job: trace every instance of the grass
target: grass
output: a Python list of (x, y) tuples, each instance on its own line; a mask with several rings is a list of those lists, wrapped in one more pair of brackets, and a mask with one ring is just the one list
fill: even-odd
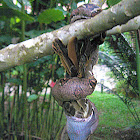
[[(98, 111), (99, 115), (99, 130), (101, 126), (102, 127), (107, 127), (119, 129), (123, 129), (132, 125), (135, 125), (135, 120), (131, 113), (130, 112), (127, 107), (116, 95), (104, 93), (101, 93), (97, 91), (96, 90), (93, 94), (88, 96), (89, 100), (94, 103)], [(140, 101), (138, 100), (133, 100), (133, 103), (137, 112), (139, 115), (140, 118)], [(66, 120), (65, 115), (62, 121), (62, 124), (64, 124)]]
[[(127, 107), (116, 95), (104, 93), (103, 94), (99, 92), (96, 91), (91, 95), (87, 97), (94, 103), (97, 108), (99, 115), (99, 124), (91, 139), (92, 140), (100, 139), (100, 140), (104, 139), (111, 140), (117, 140), (123, 138), (130, 139), (136, 136), (133, 135), (139, 135), (138, 137), (140, 136), (139, 134), (139, 130), (132, 133), (133, 132), (127, 131), (124, 132), (124, 129), (133, 125), (135, 125), (135, 120), (131, 113), (130, 112)], [(134, 100), (133, 103), (138, 114), (140, 115), (140, 101), (138, 100)], [(65, 115), (63, 118), (62, 124), (65, 124), (66, 120)], [(137, 140), (137, 138), (135, 139)]]
[[(123, 129), (132, 125), (135, 125), (135, 121), (132, 115), (126, 106), (116, 95), (103, 93), (103, 94), (99, 92), (95, 92), (91, 95), (87, 97), (96, 105), (99, 115), (99, 124), (94, 134), (94, 139), (96, 140), (95, 136), (101, 139), (113, 139), (114, 140), (114, 136), (116, 138), (114, 135), (114, 133), (119, 134), (115, 132), (122, 131)], [(51, 127), (47, 127), (48, 124), (54, 124), (54, 126), (58, 126), (60, 118), (60, 113), (61, 115), (62, 108), (57, 106), (53, 104), (50, 104), (50, 110), (51, 111), (47, 112), (47, 107), (49, 99), (50, 96), (48, 95), (47, 94), (46, 99), (47, 99), (44, 105), (44, 111), (43, 109), (44, 115), (46, 111), (46, 115), (42, 118), (44, 118), (43, 123), (44, 125), (44, 121), (46, 122), (45, 120), (48, 120), (46, 124), (45, 126), (46, 126), (47, 130)], [(42, 106), (43, 98), (42, 96), (41, 96), (38, 101), (38, 112), (37, 112), (36, 112), (35, 102), (31, 103), (30, 107), (32, 111), (33, 110), (32, 106), (33, 106), (35, 107), (34, 113), (31, 115), (29, 119), (30, 119), (34, 118), (31, 116), (34, 115), (35, 111), (38, 115), (40, 121), (41, 117), (40, 119), (41, 113), (40, 103)], [(140, 101), (138, 100), (134, 100), (133, 102), (137, 112), (140, 116)], [(64, 114), (60, 125), (61, 127), (65, 125), (66, 123), (66, 118)], [(42, 132), (42, 133), (47, 135), (46, 130), (45, 127), (44, 128)], [(10, 97), (10, 101), (11, 100), (15, 98)], [(40, 123), (40, 127), (44, 126), (43, 125), (41, 125)], [(31, 126), (31, 128), (33, 127), (34, 129), (34, 125)], [(51, 131), (52, 130), (48, 131), (47, 132), (49, 132), (50, 134)], [(53, 130), (54, 128), (52, 127), (51, 129)], [(0, 111), (0, 115), (1, 117), (1, 113)], [(54, 119), (52, 122), (52, 118)], [(33, 111), (29, 112), (32, 113)], [(8, 108), (8, 107), (9, 106), (5, 107)], [(14, 116), (14, 111), (13, 114)], [(49, 118), (51, 119), (46, 119)], [(42, 129), (39, 131), (40, 132)], [(37, 135), (39, 134), (34, 134)], [(54, 112), (53, 110), (54, 108)]]
[[(130, 112), (127, 107), (116, 95), (103, 93), (103, 94), (99, 92), (95, 92), (91, 95), (87, 97), (96, 105), (99, 115), (99, 125), (96, 131), (95, 130), (95, 135), (97, 134), (104, 135), (107, 137), (112, 133), (116, 132), (118, 130), (123, 130), (123, 129), (132, 125), (135, 125), (135, 120), (131, 113)], [(140, 118), (140, 101), (136, 100), (133, 101), (136, 110)]]
[[(126, 106), (116, 95), (104, 93), (103, 94), (97, 91), (96, 91), (91, 95), (87, 97), (94, 103), (97, 108), (99, 115), (99, 124), (100, 126), (113, 127), (121, 129), (135, 124), (135, 121), (132, 115)], [(136, 100), (133, 101), (133, 102), (137, 112), (140, 116), (140, 101)], [(47, 94), (46, 96), (47, 100), (49, 98), (49, 94)], [(64, 121), (67, 119), (64, 119), (63, 122), (64, 124)], [(10, 99), (12, 99), (11, 97)]]

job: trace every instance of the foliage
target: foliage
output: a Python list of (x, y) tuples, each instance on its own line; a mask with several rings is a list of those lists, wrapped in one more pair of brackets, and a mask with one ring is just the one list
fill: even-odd
[[(125, 89), (124, 90), (125, 95), (131, 95), (131, 97), (135, 97), (138, 96), (138, 91), (136, 70), (136, 59), (135, 55), (136, 55), (135, 51), (128, 42), (126, 38), (123, 34), (119, 35), (114, 35), (110, 37), (107, 38), (106, 41), (112, 50), (110, 54), (108, 53), (103, 52), (99, 52), (99, 56), (101, 60), (100, 61), (108, 66), (114, 74), (117, 79), (122, 80), (123, 84), (119, 84), (117, 85), (117, 89), (121, 88)], [(118, 89), (118, 93), (120, 92)], [(114, 54), (113, 52), (114, 50)]]
[(38, 16), (38, 20), (40, 23), (44, 23), (49, 24), (54, 21), (55, 22), (65, 19), (64, 18), (63, 12), (57, 9), (58, 10), (54, 9), (48, 9), (44, 11)]
[(37, 99), (38, 97), (38, 95), (34, 94), (33, 94), (29, 96), (27, 100), (29, 102), (31, 102)]
[(110, 7), (120, 2), (122, 0), (107, 0), (107, 5)]
[[(17, 41), (21, 41), (19, 39), (15, 42), (16, 38), (21, 36), (21, 20), (22, 20), (26, 21), (25, 38), (28, 39), (34, 37), (43, 33), (48, 32), (61, 27), (64, 26), (69, 23), (69, 19), (70, 13), (73, 8), (77, 8), (75, 6), (77, 1), (72, 1), (70, 4), (69, 1), (60, 1), (62, 0), (56, 1), (51, 1), (53, 0), (47, 1), (42, 0), (38, 1), (37, 0), (31, 1), (23, 0), (25, 8), (32, 9), (31, 13), (29, 14), (28, 15), (26, 10), (24, 14), (21, 10), (21, 0), (17, 0), (16, 5), (10, 0), (1, 0), (0, 13), (1, 13), (0, 20), (0, 37), (1, 35), (0, 42), (0, 49), (14, 42), (15, 43), (17, 43)], [(66, 10), (68, 11), (64, 11), (63, 6), (68, 9)], [(9, 38), (8, 40), (6, 39)]]
[(17, 10), (12, 9), (8, 8), (3, 7), (5, 8), (1, 7), (0, 10), (1, 16), (0, 20), (1, 19), (5, 18), (6, 15), (7, 18), (16, 17), (16, 16), (19, 17), (21, 19), (23, 19), (27, 21), (32, 21), (35, 19), (33, 18), (32, 17)]
[[(55, 82), (58, 79), (64, 77), (64, 69), (61, 67), (59, 59), (57, 55), (49, 55), (35, 61), (26, 65), (26, 70), (24, 66), (18, 66), (9, 70), (0, 73), (0, 100), (1, 104), (0, 109), (0, 127), (1, 129), (0, 134), (0, 138), (11, 139), (50, 139), (55, 139), (60, 130), (64, 126), (65, 118), (63, 120), (63, 111), (54, 100), (52, 96), (47, 91), (50, 87), (49, 83), (51, 80)], [(18, 43), (21, 39), (22, 34), (21, 27), (22, 21), (25, 21), (25, 39), (29, 39), (39, 35), (43, 33), (48, 32), (69, 24), (69, 17), (72, 10), (76, 8), (76, 3), (81, 0), (75, 0), (71, 1), (67, 0), (48, 0), (50, 1), (42, 0), (23, 0), (25, 8), (24, 7), (25, 12), (22, 11), (22, 0), (17, 0), (15, 5), (11, 0), (1, 0), (0, 13), (1, 13), (0, 20), (0, 49), (1, 49), (12, 43)], [(108, 66), (115, 66), (114, 71), (118, 74), (119, 78), (125, 78), (127, 82), (131, 80), (128, 77), (127, 69), (126, 71), (119, 65), (122, 64), (128, 68), (132, 68), (129, 64), (125, 64), (123, 61), (121, 62), (113, 56), (109, 58), (106, 54), (101, 56), (104, 60), (109, 62)], [(99, 97), (94, 100), (95, 103), (100, 98), (102, 102), (107, 100), (108, 98), (101, 99), (101, 97)], [(108, 5), (112, 6), (117, 3), (112, 1), (108, 1)], [(27, 8), (32, 9), (31, 13), (28, 13)], [(121, 118), (121, 122), (122, 126), (125, 119)], [(105, 107), (99, 103), (98, 108)], [(118, 39), (120, 38), (114, 35), (113, 39)], [(106, 42), (106, 46), (111, 43), (110, 41)], [(132, 73), (132, 80), (136, 76)], [(108, 120), (112, 117), (114, 117), (109, 115)], [(108, 122), (101, 120), (101, 123)], [(128, 121), (124, 125), (128, 126)], [(66, 12), (63, 7), (64, 7), (68, 10)], [(122, 111), (128, 113), (128, 111), (124, 110)], [(44, 95), (40, 94), (44, 91)], [(120, 106), (119, 100), (117, 100), (117, 101)], [(107, 124), (111, 126), (110, 122)], [(104, 50), (103, 46), (101, 50)], [(27, 98), (26, 90), (28, 94)], [(105, 113), (110, 109), (107, 109)], [(117, 124), (113, 124), (114, 127)], [(130, 69), (129, 73), (132, 71)], [(102, 117), (106, 114), (103, 114)], [(121, 44), (121, 38), (120, 41)]]
[[(41, 137), (45, 139), (54, 139), (58, 132), (58, 130), (65, 124), (61, 123), (61, 122), (63, 114), (63, 110), (57, 105), (51, 95), (50, 93), (47, 97), (46, 94), (48, 94), (47, 89), (51, 87), (49, 83), (50, 79), (55, 80), (64, 76), (64, 72), (63, 68), (59, 74), (60, 68), (59, 59), (55, 55), (53, 56), (47, 56), (27, 65), (28, 72), (27, 77), (27, 92), (30, 96), (28, 98), (24, 96), (23, 83), (24, 77), (24, 73), (23, 66), (20, 66), (16, 67), (5, 73), (1, 73), (2, 93), (0, 113), (0, 117), (2, 121), (1, 125), (0, 123), (1, 128), (0, 137), (2, 137), (6, 139), (8, 138), (9, 139), (13, 137), (13, 136), (18, 138), (17, 139), (21, 138), (26, 136), (25, 129), (28, 135), (35, 135), (39, 137)], [(25, 119), (26, 115), (27, 115), (27, 127), (28, 125), (27, 131), (25, 128)], [(53, 125), (54, 121), (57, 121), (57, 125)], [(27, 108), (25, 108), (25, 104), (27, 100)], [(44, 91), (44, 95), (40, 94)], [(23, 136), (21, 136), (21, 133), (23, 133)], [(26, 114), (25, 113), (25, 109), (26, 111), (27, 114)], [(2, 89), (6, 88), (6, 90)], [(4, 77), (5, 81), (3, 79)], [(8, 116), (9, 113), (9, 118)]]
[[(64, 78), (64, 69), (60, 65), (59, 59), (57, 55), (50, 55), (41, 58), (31, 63), (27, 64), (23, 66), (18, 66), (9, 70), (0, 73), (0, 100), (1, 104), (0, 109), (0, 127), (1, 129), (0, 134), (0, 138), (9, 139), (32, 139), (36, 138), (49, 139), (55, 139), (55, 138), (59, 131), (64, 126), (64, 122), (62, 122), (63, 115), (63, 111), (54, 100), (50, 93), (48, 95), (48, 89), (51, 89), (50, 81), (55, 81), (60, 78)], [(21, 40), (21, 36), (25, 36), (25, 40), (39, 35), (43, 33), (51, 31), (66, 25), (69, 21), (70, 11), (75, 8), (76, 2), (69, 3), (69, 1), (51, 1), (35, 0), (33, 1), (23, 0), (24, 4), (23, 5), (21, 0), (17, 0), (16, 5), (10, 0), (1, 0), (0, 13), (1, 11), (0, 24), (0, 49), (1, 49), (10, 44), (19, 42)], [(32, 11), (29, 15), (26, 8), (31, 8)], [(25, 6), (25, 12), (22, 11), (22, 7), (21, 5)], [(63, 6), (67, 7), (67, 12), (63, 10)], [(22, 25), (23, 21), (25, 21), (25, 30)], [(25, 33), (21, 31), (21, 25)], [(44, 95), (40, 94), (44, 91)], [(28, 93), (28, 98), (26, 93), (26, 92)], [(60, 3), (60, 6), (57, 4)]]
[[(118, 82), (116, 83), (116, 87), (113, 92), (115, 94), (122, 100), (128, 109), (131, 113), (137, 124), (138, 125), (140, 121), (139, 116), (139, 112), (137, 112), (135, 108), (133, 103), (132, 98), (137, 97), (138, 97), (139, 94), (138, 91), (136, 69), (136, 54), (135, 50), (132, 46), (131, 36), (127, 33), (119, 35), (114, 35), (110, 37), (109, 36), (106, 40), (105, 46), (107, 43), (111, 49), (111, 51), (101, 52), (101, 51), (99, 52), (100, 62), (107, 65), (110, 68)], [(101, 49), (104, 49), (103, 45)], [(130, 41), (128, 42), (127, 38)], [(131, 42), (131, 46), (130, 44)]]
[[(115, 88), (116, 86), (116, 92), (120, 94), (118, 95), (124, 95), (128, 97), (135, 98), (133, 97), (137, 97), (134, 92), (133, 87), (131, 85), (127, 84), (127, 81), (125, 80), (119, 80), (116, 84)], [(126, 92), (127, 89), (128, 92)]]
[[(93, 102), (94, 102), (100, 114), (100, 120), (99, 124), (103, 126), (113, 127), (120, 128), (128, 127), (129, 124), (134, 125), (135, 123), (134, 119), (132, 115), (126, 106), (124, 106), (124, 104), (117, 96), (112, 94), (102, 93), (95, 91), (92, 95), (88, 96), (89, 99)], [(138, 100), (134, 100), (133, 99), (134, 105), (139, 115), (140, 113), (140, 109), (139, 105), (140, 105)]]
[[(103, 139), (113, 139), (111, 138), (115, 136), (115, 133), (118, 137), (119, 134), (120, 133), (117, 133), (120, 129), (123, 132), (123, 129), (126, 128), (128, 129), (128, 127), (133, 126), (137, 126), (138, 124), (135, 119), (132, 115), (128, 108), (124, 104), (117, 96), (112, 94), (102, 93), (95, 91), (92, 95), (88, 96), (89, 99), (93, 102), (94, 102), (100, 115), (99, 116), (99, 125), (97, 129), (94, 134), (96, 136), (100, 136), (102, 140)], [(131, 111), (135, 114), (135, 110), (140, 116), (140, 101), (138, 100), (133, 99), (133, 106), (136, 109)], [(136, 135), (134, 137), (131, 133), (129, 136), (129, 132), (125, 134), (124, 135), (128, 135), (126, 139), (137, 137), (139, 138), (140, 136), (139, 132), (140, 128), (135, 128), (133, 133)], [(120, 140), (122, 136), (119, 136), (118, 140), (119, 138)], [(124, 131), (126, 131), (125, 129)], [(122, 134), (123, 135), (123, 133), (120, 134)]]

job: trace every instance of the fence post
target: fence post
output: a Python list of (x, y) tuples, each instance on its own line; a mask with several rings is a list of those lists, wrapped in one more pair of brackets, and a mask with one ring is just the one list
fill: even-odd
[(101, 82), (101, 93), (103, 93), (104, 80), (105, 79), (101, 79), (100, 84)]

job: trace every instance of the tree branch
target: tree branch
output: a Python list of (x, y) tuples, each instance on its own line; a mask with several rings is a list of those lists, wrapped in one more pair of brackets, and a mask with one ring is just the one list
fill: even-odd
[(139, 9), (140, 5), (140, 1), (138, 0), (130, 1), (132, 0), (124, 0), (107, 10), (102, 11), (102, 12), (93, 18), (88, 20), (78, 21), (72, 24), (63, 27), (59, 29), (52, 32), (43, 34), (35, 38), (19, 43), (14, 45), (10, 45), (4, 49), (0, 50), (0, 71), (3, 71), (9, 68), (26, 63), (31, 62), (46, 55), (52, 54), (53, 53), (52, 48), (52, 43), (55, 38), (60, 38), (64, 44), (67, 44), (68, 40), (73, 36), (75, 36), (79, 39), (81, 39), (87, 36), (91, 35), (95, 35), (101, 32), (106, 31), (117, 25), (125, 24), (128, 21), (136, 16), (140, 15), (140, 11)]
[(117, 26), (107, 31), (107, 35), (111, 35), (119, 33), (127, 32), (136, 30), (140, 29), (140, 16), (138, 16), (133, 19), (129, 20), (126, 24), (120, 25)]

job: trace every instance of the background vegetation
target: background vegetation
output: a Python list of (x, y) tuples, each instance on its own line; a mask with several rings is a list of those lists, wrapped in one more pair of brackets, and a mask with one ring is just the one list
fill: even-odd
[[(0, 73), (0, 100), (1, 104), (0, 109), (0, 139), (11, 139), (9, 138), (18, 139), (55, 139), (65, 124), (66, 120), (62, 108), (58, 106), (49, 92), (48, 89), (52, 87), (57, 79), (64, 77), (64, 70), (60, 63), (59, 57), (56, 55), (48, 55), (31, 63), (16, 67)], [(99, 127), (96, 133), (97, 137), (101, 134), (102, 137), (108, 137), (110, 132), (113, 134), (123, 128), (132, 125), (138, 126), (140, 120), (138, 115), (140, 114), (139, 105), (139, 99), (132, 101), (133, 98), (138, 96), (138, 90), (136, 77), (135, 44), (135, 37), (134, 39), (135, 32), (132, 32), (123, 34), (107, 37), (105, 43), (101, 46), (99, 55), (100, 59), (99, 63), (104, 64), (111, 68), (114, 77), (120, 81), (116, 85), (116, 89), (111, 92), (115, 95), (95, 93), (94, 95), (89, 97), (96, 105), (100, 115), (100, 122)], [(81, 0), (64, 0), (66, 1), (58, 0), (51, 0), (47, 1), (43, 0), (16, 0), (14, 5), (11, 0), (0, 0), (0, 50), (10, 44), (15, 43), (35, 37), (43, 33), (52, 31), (68, 24), (71, 11), (77, 7), (77, 3)], [(133, 127), (135, 131), (136, 136), (138, 137), (137, 128)], [(108, 2), (109, 7), (114, 4)]]

